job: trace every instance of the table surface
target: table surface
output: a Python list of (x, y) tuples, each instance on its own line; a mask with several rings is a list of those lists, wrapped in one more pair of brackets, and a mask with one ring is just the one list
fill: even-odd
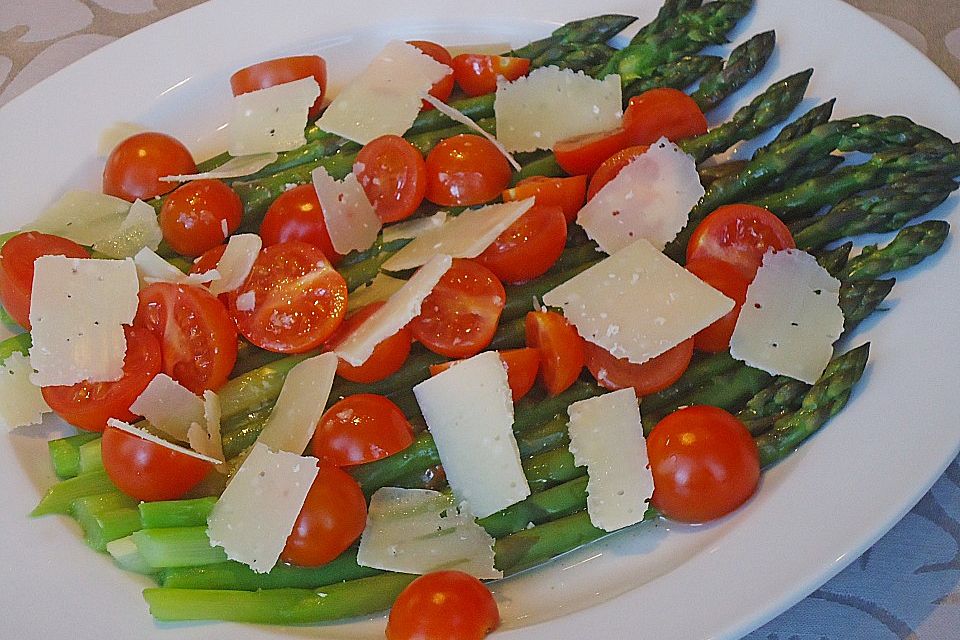
[[(960, 461), (959, 457), (909, 514), (869, 550), (830, 581), (788, 611), (747, 636), (746, 640), (954, 640), (960, 636)], [(41, 2), (0, 1), (0, 105), (76, 59), (139, 28), (196, 4), (202, 0), (45, 0)], [(960, 0), (921, 0), (907, 3), (894, 0), (846, 0), (900, 34), (942, 68), (956, 82), (960, 85)]]

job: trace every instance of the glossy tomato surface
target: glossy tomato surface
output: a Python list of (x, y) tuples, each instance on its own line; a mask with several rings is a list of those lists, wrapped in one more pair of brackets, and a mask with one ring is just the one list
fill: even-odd
[(585, 341), (586, 366), (598, 383), (605, 388), (613, 390), (632, 387), (639, 397), (665, 389), (677, 381), (690, 364), (694, 348), (694, 338), (689, 338), (678, 345), (651, 359), (639, 364), (631, 362), (625, 358), (617, 358), (604, 348), (589, 342)]
[(426, 199), (441, 206), (484, 204), (494, 199), (509, 185), (512, 173), (510, 164), (493, 143), (480, 135), (462, 134), (443, 140), (432, 148), (426, 159), (427, 180)]
[(189, 182), (178, 188), (166, 198), (161, 208), (159, 220), (164, 239), (174, 250), (183, 255), (195, 257), (223, 243), (239, 227), (242, 220), (243, 208), (239, 196), (222, 181), (203, 179)]
[(686, 261), (702, 258), (710, 258), (726, 262), (738, 268), (748, 280), (752, 281), (766, 251), (770, 249), (777, 250), (795, 248), (795, 242), (788, 228), (778, 217), (765, 208), (748, 204), (723, 205), (711, 213), (695, 228), (687, 247)]
[(385, 135), (372, 140), (362, 147), (354, 165), (354, 172), (367, 197), (383, 223), (387, 223), (402, 220), (410, 216), (420, 206), (426, 192), (427, 180), (426, 163), (420, 151), (402, 137), (394, 135)]
[(478, 579), (460, 571), (441, 571), (426, 574), (411, 582), (397, 598), (391, 610), (386, 630), (387, 640), (481, 640), (500, 624), (500, 616), (496, 602), (490, 592)]
[(142, 132), (129, 137), (118, 144), (108, 156), (103, 173), (102, 186), (104, 193), (132, 202), (137, 199), (146, 200), (169, 192), (178, 186), (178, 182), (160, 181), (163, 176), (196, 174), (197, 167), (188, 149), (179, 141), (171, 136), (156, 132)]
[(338, 401), (323, 414), (312, 439), (311, 448), (314, 456), (340, 467), (370, 462), (398, 453), (412, 444), (414, 436), (412, 427), (399, 407), (385, 396), (374, 394), (355, 394)]
[(309, 243), (319, 248), (330, 262), (335, 266), (343, 257), (334, 250), (315, 188), (312, 184), (303, 184), (286, 191), (276, 198), (267, 211), (261, 224), (259, 233), (265, 247), (288, 242), (300, 241)]
[(513, 284), (525, 282), (541, 276), (553, 266), (563, 251), (567, 238), (567, 224), (563, 211), (559, 207), (536, 204), (505, 230), (475, 259), (481, 264), (487, 267), (503, 282)]
[[(384, 379), (397, 372), (406, 361), (409, 355), (413, 338), (409, 327), (403, 327), (396, 333), (378, 343), (366, 361), (359, 365), (353, 365), (340, 358), (337, 368), (337, 375), (347, 380), (359, 383), (373, 383)], [(384, 302), (377, 302), (364, 307), (345, 319), (338, 329), (329, 339), (329, 347), (334, 348), (383, 306)]]
[(327, 75), (326, 62), (322, 57), (315, 55), (299, 55), (279, 58), (265, 61), (240, 69), (231, 76), (230, 81), (232, 91), (234, 96), (310, 77), (315, 79), (320, 89), (320, 94), (309, 110), (308, 115), (310, 119), (316, 118), (321, 110), (326, 91)]

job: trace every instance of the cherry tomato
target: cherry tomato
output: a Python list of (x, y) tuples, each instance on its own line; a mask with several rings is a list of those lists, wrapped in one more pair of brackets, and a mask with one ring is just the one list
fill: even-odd
[(231, 88), (234, 96), (310, 77), (316, 80), (320, 88), (320, 95), (309, 109), (308, 116), (311, 120), (320, 114), (326, 89), (327, 72), (325, 60), (321, 56), (311, 55), (301, 55), (280, 58), (261, 62), (244, 68), (234, 73), (230, 79)]
[(551, 268), (560, 256), (565, 246), (567, 237), (567, 228), (565, 216), (559, 207), (538, 205), (535, 204), (495, 239), (475, 260), (490, 269), (501, 281), (512, 284), (522, 283), (538, 277)]
[(400, 408), (385, 396), (373, 394), (356, 394), (344, 398), (327, 409), (320, 420), (311, 442), (312, 455), (339, 467), (371, 462), (401, 452), (413, 443), (413, 430)]
[(631, 145), (625, 129), (618, 128), (611, 131), (584, 135), (560, 141), (554, 145), (553, 150), (557, 162), (564, 171), (571, 175), (592, 175), (604, 161), (618, 151)]
[(525, 321), (526, 344), (540, 351), (540, 375), (550, 395), (554, 396), (565, 390), (577, 380), (585, 363), (585, 342), (561, 314), (549, 311), (536, 311), (527, 313)]
[(622, 169), (626, 166), (633, 160), (647, 151), (648, 145), (634, 145), (621, 150), (615, 153), (602, 163), (593, 174), (590, 179), (586, 197), (588, 201), (594, 197), (605, 185), (616, 177)]
[[(439, 101), (446, 102), (453, 90), (454, 86), (454, 74), (452, 67), (452, 57), (445, 47), (433, 42), (421, 40), (413, 40), (407, 42), (438, 62), (451, 68), (450, 72), (438, 81), (433, 84), (428, 93)], [(433, 105), (426, 101), (422, 101), (422, 108), (426, 110), (434, 109)]]
[(269, 207), (261, 224), (259, 233), (265, 247), (287, 242), (300, 241), (309, 243), (319, 248), (334, 266), (344, 257), (334, 250), (326, 225), (316, 191), (313, 185), (309, 183), (292, 188), (280, 195)]
[(0, 302), (11, 317), (20, 325), (26, 329), (30, 330), (29, 314), (34, 273), (34, 261), (39, 257), (45, 255), (61, 255), (73, 258), (88, 258), (90, 254), (84, 247), (70, 240), (56, 236), (33, 231), (28, 231), (14, 236), (7, 241), (0, 250)]
[(611, 390), (633, 387), (639, 397), (662, 390), (674, 383), (688, 367), (693, 354), (694, 339), (690, 338), (657, 356), (638, 365), (625, 359), (618, 359), (601, 347), (585, 341), (586, 365), (588, 369), (600, 385)]
[(556, 206), (560, 207), (567, 222), (573, 222), (586, 201), (587, 176), (581, 175), (576, 176), (557, 178), (538, 176), (529, 177), (519, 181), (514, 187), (504, 190), (501, 195), (504, 201), (516, 201), (534, 197), (537, 205)]
[(760, 474), (759, 456), (754, 442), (745, 426), (731, 414), (720, 408), (700, 405), (683, 408), (671, 413), (656, 425), (647, 439), (647, 449), (655, 488), (651, 503), (671, 519), (686, 522), (705, 522), (722, 516), (734, 510), (752, 496), (756, 489)]
[(189, 256), (197, 256), (223, 243), (240, 225), (243, 213), (242, 203), (238, 195), (222, 181), (202, 179), (189, 182), (178, 188), (163, 203), (159, 216), (159, 221), (164, 239), (176, 252)]
[(197, 167), (188, 149), (176, 139), (168, 135), (155, 132), (143, 132), (125, 139), (114, 148), (107, 159), (103, 174), (102, 188), (104, 193), (133, 202), (137, 199), (146, 200), (166, 193), (178, 186), (176, 182), (160, 181), (161, 177), (196, 173)]
[(673, 88), (656, 88), (631, 98), (623, 115), (622, 127), (626, 130), (632, 145), (649, 145), (664, 137), (673, 142), (705, 133), (707, 129), (707, 120), (694, 99), (683, 92)]
[(728, 263), (708, 258), (701, 258), (687, 262), (685, 266), (687, 270), (734, 301), (736, 306), (727, 314), (699, 332), (694, 337), (694, 347), (699, 350), (714, 353), (727, 349), (746, 295), (749, 282), (739, 270)]
[[(528, 347), (497, 352), (506, 368), (513, 401), (517, 402), (531, 390), (536, 380), (540, 365), (540, 353), (538, 349)], [(448, 369), (456, 363), (456, 360), (429, 366), (431, 376), (436, 375)]]
[(515, 80), (527, 73), (531, 63), (529, 59), (517, 57), (482, 54), (474, 54), (464, 53), (453, 58), (452, 65), (456, 82), (468, 96), (478, 96), (496, 91), (498, 78), (503, 78), (510, 81)]
[(474, 261), (463, 259), (454, 259), (451, 267), (443, 276), (421, 305), (421, 313), (408, 324), (414, 336), (428, 349), (442, 355), (453, 358), (465, 358), (479, 353), (490, 343), (498, 325), (500, 315), (506, 302), (506, 295), (502, 284), (490, 270)]
[(333, 560), (349, 547), (361, 534), (366, 524), (367, 510), (365, 498), (357, 482), (346, 472), (331, 464), (321, 463), (319, 472), (312, 485), (280, 557), (285, 562), (300, 566), (318, 566)]
[(777, 250), (795, 248), (795, 243), (787, 226), (771, 212), (761, 207), (747, 204), (723, 205), (711, 213), (696, 227), (687, 246), (686, 259), (711, 258), (726, 262), (738, 268), (751, 282), (761, 264), (764, 253), (769, 249)]
[(172, 500), (181, 498), (204, 478), (212, 467), (211, 463), (167, 448), (113, 427), (106, 427), (101, 441), (103, 465), (109, 477), (122, 492), (136, 499), (144, 501)]
[(447, 570), (426, 574), (416, 579), (407, 586), (396, 599), (390, 612), (386, 632), (386, 640), (480, 640), (500, 624), (500, 616), (496, 602), (490, 592), (478, 579), (463, 572)]
[[(337, 374), (347, 380), (359, 383), (370, 383), (383, 380), (399, 370), (405, 362), (409, 354), (413, 337), (409, 329), (405, 326), (395, 334), (377, 344), (369, 358), (359, 366), (352, 365), (341, 359), (338, 363)], [(329, 345), (334, 348), (385, 303), (378, 302), (368, 305), (346, 319), (328, 341)]]
[[(270, 246), (261, 251), (243, 285), (229, 294), (230, 312), (241, 334), (258, 347), (279, 353), (301, 353), (318, 347), (328, 339), (341, 323), (346, 312), (347, 288), (344, 279), (330, 264), (320, 249), (304, 242), (289, 242)], [(236, 303), (238, 297), (253, 292), (254, 304), (252, 310), (239, 310)]]
[(358, 153), (354, 169), (358, 180), (381, 220), (385, 223), (402, 220), (410, 216), (420, 206), (426, 191), (426, 164), (420, 151), (402, 137), (394, 135), (384, 135), (368, 142)]
[(509, 163), (493, 143), (480, 135), (462, 134), (443, 140), (433, 147), (426, 159), (427, 180), (426, 199), (441, 206), (483, 204), (495, 198), (509, 185), (512, 173)]
[(114, 382), (83, 382), (68, 386), (48, 386), (41, 389), (44, 399), (54, 412), (70, 424), (89, 431), (104, 431), (108, 418), (114, 418), (126, 422), (132, 422), (136, 416), (128, 409), (161, 370), (162, 361), (160, 343), (150, 331), (136, 327), (125, 327), (127, 348), (124, 360), (122, 379)]
[(205, 390), (216, 390), (225, 383), (237, 359), (237, 331), (227, 311), (219, 300), (202, 287), (159, 282), (150, 285), (140, 291), (135, 325), (151, 331), (160, 341), (164, 372), (199, 396)]

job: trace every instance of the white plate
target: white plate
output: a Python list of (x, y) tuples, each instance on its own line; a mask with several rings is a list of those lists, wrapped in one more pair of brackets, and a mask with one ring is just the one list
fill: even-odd
[[(504, 619), (502, 638), (540, 639), (641, 637), (684, 640), (738, 637), (791, 605), (849, 563), (907, 512), (960, 450), (955, 414), (944, 399), (955, 397), (960, 323), (960, 251), (951, 240), (946, 251), (918, 272), (901, 276), (881, 322), (869, 321), (853, 342), (873, 341), (871, 365), (850, 405), (824, 431), (764, 478), (760, 494), (732, 517), (700, 528), (640, 527), (574, 553), (546, 568), (506, 582), (496, 589)], [(368, 0), (362, 3), (287, 1), (273, 2), (216, 0), (156, 24), (101, 49), (0, 108), (2, 229), (29, 221), (68, 187), (96, 187), (101, 166), (94, 153), (99, 132), (117, 120), (135, 121), (173, 133), (203, 153), (216, 144), (207, 135), (225, 120), (229, 74), (240, 66), (277, 55), (320, 49), (330, 62), (334, 90), (389, 38), (427, 38), (449, 43), (524, 42), (569, 19), (607, 10), (640, 15), (642, 24), (656, 13), (658, 1), (599, 0), (585, 5), (574, 0), (487, 0), (475, 2)], [(51, 640), (63, 638), (206, 638), (214, 632), (238, 639), (276, 637), (382, 637), (382, 619), (345, 625), (288, 629), (213, 624), (155, 625), (139, 593), (148, 582), (114, 569), (109, 559), (86, 550), (70, 520), (54, 517), (30, 521), (26, 515), (52, 480), (42, 437), (59, 429), (54, 423), (9, 435), (0, 448), (0, 483), (6, 499), (0, 515), (0, 597), (4, 637)], [(836, 115), (902, 113), (960, 139), (960, 94), (954, 85), (916, 50), (868, 18), (836, 0), (762, 0), (734, 34), (737, 40), (770, 27), (778, 30), (777, 53), (759, 79), (713, 116), (721, 118), (773, 80), (812, 65), (816, 70), (805, 106), (837, 95)], [(954, 197), (936, 213), (957, 221), (958, 198)]]

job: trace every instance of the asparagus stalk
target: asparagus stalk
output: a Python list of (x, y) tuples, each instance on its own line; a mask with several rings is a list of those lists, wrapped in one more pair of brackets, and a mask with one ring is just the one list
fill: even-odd
[(48, 515), (53, 513), (64, 514), (69, 514), (72, 503), (75, 499), (116, 491), (115, 487), (105, 471), (99, 470), (73, 477), (53, 485), (44, 496), (36, 508), (31, 512), (32, 516)]
[(777, 149), (789, 142), (808, 134), (814, 128), (829, 121), (835, 104), (836, 99), (832, 99), (826, 102), (814, 107), (791, 123), (785, 126), (773, 141), (757, 150), (754, 155), (754, 159), (764, 154)]
[(949, 223), (941, 220), (931, 220), (903, 228), (892, 241), (882, 248), (875, 245), (864, 247), (862, 253), (849, 261), (843, 274), (843, 278), (848, 281), (871, 280), (882, 274), (906, 269), (917, 264), (928, 256), (938, 251), (946, 239), (949, 229)]
[(545, 66), (561, 60), (562, 54), (558, 56), (555, 51), (565, 45), (579, 45), (602, 44), (607, 42), (634, 22), (636, 18), (632, 16), (613, 14), (607, 14), (570, 22), (554, 30), (549, 37), (532, 42), (524, 46), (510, 51), (503, 55), (530, 58), (533, 66)]
[(80, 473), (80, 446), (95, 439), (99, 438), (100, 434), (96, 433), (85, 432), (75, 435), (48, 441), (48, 448), (55, 474), (62, 480), (74, 477)]
[(667, 87), (682, 90), (694, 83), (699, 78), (716, 72), (723, 67), (723, 59), (717, 56), (699, 55), (692, 55), (682, 57), (672, 62), (664, 64), (646, 78), (634, 81), (624, 93), (624, 99), (625, 103), (629, 102), (629, 98), (655, 88)]
[(680, 14), (694, 10), (698, 8), (703, 4), (702, 0), (666, 0), (659, 10), (657, 15), (654, 20), (639, 30), (631, 40), (631, 44), (641, 43), (654, 34), (661, 33), (674, 25), (677, 19)]
[(216, 501), (215, 497), (204, 497), (202, 498), (148, 502), (143, 502), (138, 505), (142, 527), (146, 529), (180, 527), (205, 526), (208, 518)]
[(698, 88), (691, 95), (702, 111), (707, 112), (716, 106), (724, 99), (740, 88), (760, 72), (771, 56), (775, 45), (775, 32), (771, 30), (757, 34), (732, 50), (724, 67), (707, 74), (702, 80)]

